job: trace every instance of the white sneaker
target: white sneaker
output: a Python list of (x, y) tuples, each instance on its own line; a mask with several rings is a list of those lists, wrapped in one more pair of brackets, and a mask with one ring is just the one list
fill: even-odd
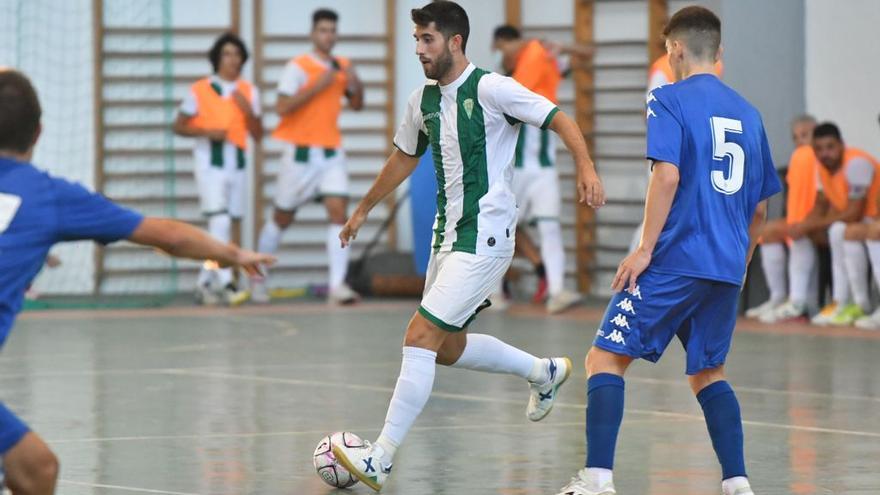
[(798, 304), (788, 301), (779, 306), (774, 309), (763, 312), (757, 317), (760, 322), (767, 324), (777, 323), (789, 321), (801, 318), (806, 319), (806, 307), (802, 304)]
[(349, 287), (347, 284), (344, 283), (339, 286), (330, 290), (328, 293), (328, 303), (336, 305), (349, 305), (354, 304), (360, 301), (360, 295)]
[(365, 440), (362, 445), (349, 446), (333, 444), (332, 451), (338, 462), (347, 470), (359, 480), (377, 492), (381, 490), (392, 469), (392, 465), (385, 466), (380, 460), (384, 453), (379, 445), (373, 445)]
[(556, 399), (558, 390), (570, 376), (572, 368), (572, 364), (569, 358), (565, 357), (544, 359), (547, 363), (550, 379), (544, 384), (530, 384), (530, 396), (527, 408), (527, 416), (530, 421), (539, 421), (546, 417), (552, 409)]
[(250, 299), (250, 291), (240, 290), (233, 284), (229, 284), (221, 293), (221, 297), (225, 305), (232, 307), (236, 307), (242, 305)]
[(252, 277), (250, 280), (250, 297), (253, 302), (259, 304), (267, 304), (271, 302), (271, 298), (267, 284), (267, 280), (263, 277)]
[(871, 315), (861, 318), (856, 321), (854, 325), (858, 328), (868, 330), (880, 330), (880, 307), (871, 314)]
[(845, 305), (840, 305), (836, 303), (832, 303), (827, 305), (817, 314), (810, 320), (810, 323), (817, 326), (829, 326), (845, 307)]
[(599, 486), (598, 480), (594, 479), (587, 468), (582, 468), (572, 480), (556, 495), (616, 495), (616, 491), (613, 482), (609, 481)]
[(196, 288), (195, 297), (197, 303), (206, 306), (216, 306), (221, 302), (221, 298), (217, 291), (212, 288), (210, 283)]
[(772, 300), (768, 300), (761, 304), (750, 309), (749, 308), (745, 313), (746, 318), (759, 318), (762, 314), (771, 312), (785, 303), (781, 302)]
[(744, 477), (736, 477), (722, 481), (722, 491), (723, 495), (754, 495), (749, 483), (748, 478)]
[(546, 309), (549, 314), (555, 314), (563, 311), (567, 309), (581, 301), (582, 297), (580, 294), (572, 291), (562, 290), (563, 291), (549, 297), (546, 303)]

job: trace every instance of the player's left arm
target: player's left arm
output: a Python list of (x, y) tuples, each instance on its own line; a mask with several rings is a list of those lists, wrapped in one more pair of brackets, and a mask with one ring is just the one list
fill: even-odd
[(345, 70), (347, 85), (345, 93), (351, 109), (358, 111), (362, 109), (364, 105), (364, 85), (357, 74), (353, 64), (349, 64)]
[(578, 125), (569, 117), (559, 110), (552, 118), (548, 127), (559, 135), (564, 144), (571, 154), (574, 160), (577, 173), (577, 186), (580, 203), (596, 208), (603, 206), (606, 200), (603, 185), (588, 151), (586, 143)]
[(634, 291), (637, 279), (649, 266), (654, 248), (665, 225), (677, 191), (680, 178), (678, 166), (672, 163), (655, 161), (648, 188), (645, 206), (644, 225), (640, 242), (638, 248), (624, 259), (619, 266), (612, 284), (612, 289), (617, 292), (628, 288)]
[(254, 101), (250, 103), (245, 96), (236, 89), (232, 95), (234, 101), (245, 117), (247, 130), (255, 141), (261, 141), (264, 131), (259, 109), (259, 95), (258, 90), (254, 87), (252, 97)]

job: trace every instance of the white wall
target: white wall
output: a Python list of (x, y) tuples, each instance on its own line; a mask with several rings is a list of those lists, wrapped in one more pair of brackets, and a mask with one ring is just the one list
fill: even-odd
[(831, 120), (839, 125), (845, 140), (850, 145), (862, 148), (880, 158), (880, 131), (877, 120), (880, 109), (880, 65), (878, 61), (878, 27), (880, 23), (880, 2), (873, 0), (849, 0), (845, 2), (830, 0), (806, 0), (805, 24), (806, 28), (806, 95), (807, 109), (821, 120)]

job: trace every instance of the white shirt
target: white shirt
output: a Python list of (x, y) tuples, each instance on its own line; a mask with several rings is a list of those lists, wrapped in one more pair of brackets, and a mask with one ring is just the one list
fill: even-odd
[[(197, 166), (210, 166), (211, 152), (211, 143), (207, 137), (195, 137), (194, 156)], [(223, 154), (224, 160), (224, 169), (236, 171), (238, 163), (238, 155), (236, 146), (227, 140), (224, 144)], [(198, 114), (198, 101), (194, 92), (190, 90), (184, 98), (178, 109), (181, 114), (193, 117)], [(229, 98), (236, 88), (238, 81), (227, 81), (214, 74), (211, 78), (211, 82), (218, 85), (221, 89), (221, 97)], [(251, 84), (252, 96), (251, 107), (255, 116), (261, 115), (260, 93), (257, 87)]]
[(515, 197), (511, 190), (512, 164), (520, 125), (524, 123), (546, 128), (558, 108), (544, 97), (530, 91), (511, 78), (483, 71), (470, 64), (455, 81), (440, 87), (436, 81), (429, 81), (411, 94), (402, 122), (394, 138), (394, 144), (404, 153), (415, 156), (423, 155), (430, 142), (441, 144), (433, 153), (438, 184), (438, 211), (435, 223), (434, 251), (460, 251), (493, 256), (512, 256), (517, 215)]

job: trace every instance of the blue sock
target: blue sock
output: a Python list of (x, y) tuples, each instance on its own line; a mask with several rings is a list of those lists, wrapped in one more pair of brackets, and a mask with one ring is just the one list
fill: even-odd
[(703, 410), (708, 429), (715, 452), (722, 467), (723, 479), (727, 479), (738, 476), (746, 476), (744, 461), (744, 439), (740, 408), (734, 392), (727, 381), (718, 381), (704, 388), (697, 394), (697, 398)]
[(607, 373), (600, 373), (590, 377), (587, 384), (586, 435), (587, 441), (587, 454), (586, 467), (613, 469), (614, 456), (617, 438), (623, 415), (625, 386), (624, 379), (620, 376)]

